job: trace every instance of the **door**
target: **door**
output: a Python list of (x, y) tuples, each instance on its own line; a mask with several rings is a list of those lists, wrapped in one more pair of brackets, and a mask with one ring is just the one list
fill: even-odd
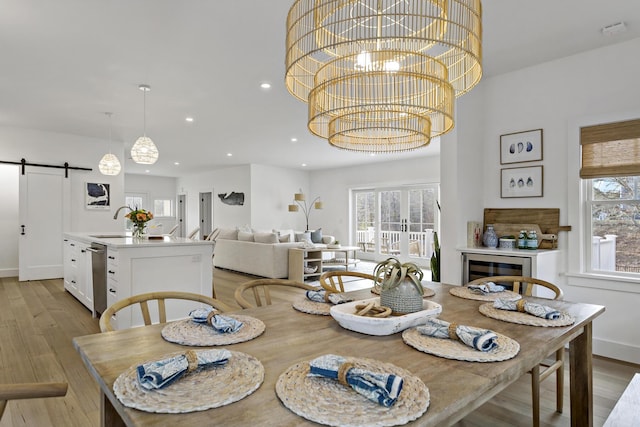
[(175, 235), (183, 238), (186, 234), (185, 228), (186, 208), (186, 195), (182, 194), (178, 195), (177, 216), (177, 223), (180, 225)]
[(200, 236), (200, 240), (204, 240), (212, 231), (212, 193), (210, 192), (199, 193), (199, 208)]
[(386, 188), (354, 191), (354, 229), (356, 233), (355, 240), (361, 248), (362, 258), (376, 260), (380, 260), (390, 256), (396, 257), (404, 262), (411, 261), (425, 266), (432, 255), (433, 233), (436, 229), (438, 221), (438, 210), (437, 206), (438, 190), (438, 184), (430, 184), (412, 187)]
[(47, 279), (63, 277), (63, 230), (70, 228), (70, 178), (65, 178), (64, 170), (47, 168), (27, 167), (24, 174), (20, 174), (19, 183), (19, 277), (20, 281)]

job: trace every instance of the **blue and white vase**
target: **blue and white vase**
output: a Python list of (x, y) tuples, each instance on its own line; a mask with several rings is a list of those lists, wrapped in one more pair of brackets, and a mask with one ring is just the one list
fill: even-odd
[(487, 229), (485, 232), (483, 236), (483, 242), (486, 247), (492, 248), (496, 248), (498, 245), (498, 237), (494, 230), (493, 225), (487, 225)]

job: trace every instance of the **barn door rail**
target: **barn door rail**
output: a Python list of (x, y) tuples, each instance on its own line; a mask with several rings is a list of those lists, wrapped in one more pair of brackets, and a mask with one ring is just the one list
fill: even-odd
[(24, 175), (25, 173), (26, 166), (32, 166), (52, 168), (65, 169), (65, 178), (68, 178), (68, 174), (69, 170), (77, 170), (92, 171), (92, 168), (77, 167), (69, 166), (69, 162), (66, 162), (62, 165), (54, 165), (34, 163), (27, 162), (23, 157), (20, 162), (6, 161), (0, 160), (0, 164), (13, 164), (21, 166), (21, 174)]

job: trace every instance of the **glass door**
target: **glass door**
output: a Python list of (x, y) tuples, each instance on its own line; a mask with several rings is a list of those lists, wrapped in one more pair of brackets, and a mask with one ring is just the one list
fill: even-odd
[(433, 232), (437, 230), (438, 218), (438, 184), (433, 184), (412, 187), (384, 188), (361, 190), (353, 190), (353, 196), (355, 241), (360, 247), (362, 258), (376, 261), (391, 256), (398, 257), (402, 262), (412, 261), (422, 265), (427, 265), (433, 250)]

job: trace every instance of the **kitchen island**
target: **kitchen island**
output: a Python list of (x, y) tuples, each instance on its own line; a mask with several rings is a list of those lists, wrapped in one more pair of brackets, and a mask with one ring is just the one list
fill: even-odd
[[(172, 290), (197, 293), (212, 296), (212, 266), (213, 242), (166, 236), (153, 236), (143, 239), (136, 239), (124, 233), (106, 232), (91, 232), (87, 233), (67, 232), (64, 236), (64, 288), (96, 315), (100, 315), (104, 309), (119, 300), (141, 293)], [(112, 320), (113, 327), (120, 329), (142, 325), (143, 321), (139, 308), (121, 310)], [(172, 301), (167, 307), (167, 315), (170, 320), (185, 317), (192, 308), (189, 302)], [(150, 307), (153, 315), (156, 308)]]

